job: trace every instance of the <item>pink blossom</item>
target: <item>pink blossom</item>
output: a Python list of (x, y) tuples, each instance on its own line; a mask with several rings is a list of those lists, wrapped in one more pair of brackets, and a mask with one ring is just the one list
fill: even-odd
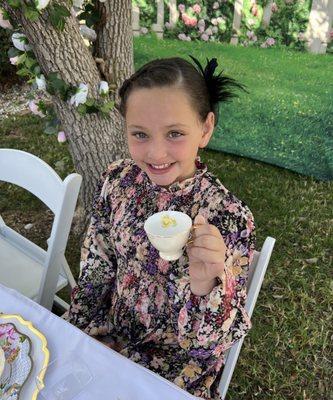
[(178, 8), (180, 12), (180, 13), (184, 13), (185, 11), (185, 5), (184, 4), (180, 4), (179, 3)]
[(19, 57), (20, 56), (17, 56), (9, 58), (11, 64), (13, 65), (17, 65)]
[(209, 36), (205, 33), (204, 32), (201, 36), (201, 39), (204, 41), (208, 41), (209, 40)]
[(251, 40), (254, 35), (254, 32), (252, 31), (247, 31), (246, 36), (247, 34), (248, 39), (250, 39)]
[(166, 21), (165, 26), (167, 29), (171, 29), (171, 25), (170, 22), (167, 22)]
[(62, 143), (66, 141), (67, 140), (66, 135), (64, 131), (60, 131), (59, 133), (58, 131), (58, 135), (57, 139), (59, 143)]
[(278, 8), (276, 3), (274, 1), (271, 6), (271, 10), (273, 13), (278, 11)]
[(205, 29), (203, 26), (199, 26), (199, 32), (202, 33), (206, 30)]
[(186, 41), (191, 41), (191, 39), (188, 35), (186, 38)]
[(267, 43), (265, 42), (263, 43), (262, 43), (260, 47), (263, 48), (267, 48)]
[(273, 38), (268, 38), (266, 41), (267, 45), (269, 46), (273, 46), (275, 43), (275, 39)]
[[(253, 42), (256, 42), (257, 41), (257, 37), (254, 33), (253, 31), (247, 31), (246, 36), (247, 34), (248, 39)], [(248, 43), (249, 42), (245, 41), (244, 43), (245, 45), (245, 42), (248, 44)]]
[(219, 4), (217, 1), (213, 3), (213, 9), (215, 10), (219, 8)]
[(330, 33), (330, 38), (333, 38), (333, 29)]
[(190, 17), (186, 14), (184, 14), (186, 13), (182, 14), (182, 19), (185, 25), (188, 26), (193, 27), (197, 25), (197, 21), (196, 17)]
[(195, 27), (197, 24), (197, 18), (193, 17), (191, 20), (191, 25), (189, 26)]
[(201, 12), (201, 8), (199, 4), (195, 4), (194, 6), (193, 4), (193, 9), (194, 13), (199, 14)]
[(38, 105), (34, 100), (30, 100), (32, 101), (29, 101), (29, 107), (31, 111), (34, 115), (37, 115), (43, 118), (44, 116), (45, 118), (45, 114), (41, 111), (40, 110)]
[(186, 35), (184, 33), (180, 33), (178, 36), (178, 39), (182, 40), (186, 40)]
[(189, 18), (188, 15), (186, 13), (183, 13), (181, 17), (182, 20), (185, 24), (186, 26), (189, 20)]
[(213, 33), (211, 28), (207, 28), (205, 32), (208, 36), (211, 36)]

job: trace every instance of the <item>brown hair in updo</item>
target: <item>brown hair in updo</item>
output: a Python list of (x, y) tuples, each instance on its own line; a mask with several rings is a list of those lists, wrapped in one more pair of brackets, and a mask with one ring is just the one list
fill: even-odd
[(199, 61), (190, 56), (195, 63), (197, 68), (191, 63), (182, 58), (178, 57), (159, 59), (153, 60), (144, 65), (129, 78), (125, 80), (119, 91), (120, 100), (119, 110), (124, 118), (126, 115), (126, 109), (128, 97), (133, 90), (141, 88), (168, 87), (182, 88), (187, 94), (193, 107), (197, 112), (202, 122), (206, 120), (208, 114), (211, 110), (215, 115), (215, 126), (218, 120), (219, 103), (223, 101), (228, 101), (232, 98), (238, 96), (231, 89), (238, 88), (246, 91), (243, 85), (239, 84), (233, 79), (226, 76), (222, 75), (223, 71), (217, 75), (213, 75), (218, 64), (216, 58), (208, 60), (204, 70)]

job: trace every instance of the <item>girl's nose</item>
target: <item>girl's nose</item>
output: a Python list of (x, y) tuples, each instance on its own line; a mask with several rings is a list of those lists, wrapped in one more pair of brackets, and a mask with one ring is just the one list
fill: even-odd
[(159, 142), (152, 142), (149, 147), (148, 151), (148, 155), (149, 159), (156, 162), (160, 161), (162, 162), (166, 160), (168, 154), (166, 146), (163, 143)]

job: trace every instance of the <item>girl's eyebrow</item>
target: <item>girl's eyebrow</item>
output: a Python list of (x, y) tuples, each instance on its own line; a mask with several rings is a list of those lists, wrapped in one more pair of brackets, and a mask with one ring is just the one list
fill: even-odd
[[(177, 123), (173, 124), (165, 126), (166, 128), (181, 127), (179, 126), (187, 127), (187, 125), (185, 124), (180, 123)], [(129, 125), (129, 128), (143, 129), (144, 130), (148, 128), (142, 127), (144, 126), (134, 125)]]

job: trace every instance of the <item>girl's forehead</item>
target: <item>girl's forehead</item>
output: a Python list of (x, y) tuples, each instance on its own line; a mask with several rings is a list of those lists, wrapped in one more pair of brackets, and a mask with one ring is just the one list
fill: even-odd
[(129, 96), (127, 100), (126, 111), (126, 119), (141, 117), (144, 118), (152, 114), (157, 116), (160, 118), (164, 116), (173, 115), (186, 117), (187, 116), (193, 117), (193, 114), (196, 114), (196, 110), (193, 108), (189, 98), (184, 89), (176, 87), (156, 87), (152, 88), (143, 88), (135, 89)]

